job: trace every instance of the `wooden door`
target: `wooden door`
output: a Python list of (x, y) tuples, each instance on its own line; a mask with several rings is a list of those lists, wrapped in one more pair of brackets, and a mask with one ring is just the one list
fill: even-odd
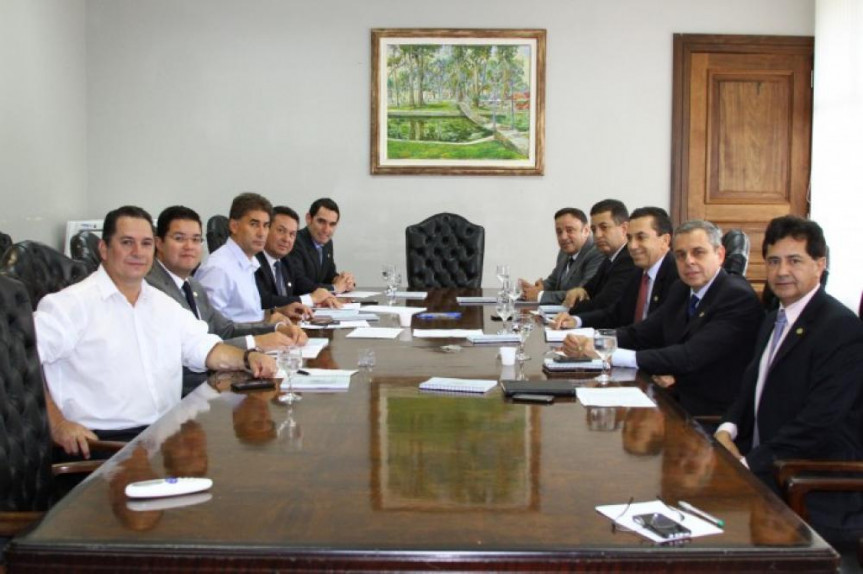
[(804, 216), (808, 215), (812, 110), (812, 79), (814, 38), (807, 37), (724, 36), (679, 34), (674, 36), (674, 63), (672, 149), (672, 217), (676, 223), (695, 218), (711, 220), (723, 229), (741, 228), (749, 235), (752, 244), (748, 278), (759, 291), (765, 279), (761, 250), (765, 226), (771, 218), (789, 213)]

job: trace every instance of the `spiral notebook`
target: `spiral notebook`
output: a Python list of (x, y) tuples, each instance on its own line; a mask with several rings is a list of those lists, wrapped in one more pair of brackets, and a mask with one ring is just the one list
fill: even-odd
[(421, 391), (433, 391), (454, 392), (475, 393), (482, 394), (487, 392), (497, 385), (497, 380), (460, 379), (439, 377), (434, 377), (418, 385)]

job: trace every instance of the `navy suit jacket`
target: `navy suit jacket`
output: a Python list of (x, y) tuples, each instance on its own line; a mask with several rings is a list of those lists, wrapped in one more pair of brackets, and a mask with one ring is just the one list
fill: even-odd
[[(615, 328), (629, 325), (634, 322), (635, 311), (643, 275), (643, 271), (631, 279), (619, 299), (610, 305), (603, 308), (578, 314), (583, 327), (606, 328)], [(652, 290), (648, 310), (648, 316), (658, 311), (666, 300), (670, 288), (679, 278), (675, 261), (670, 250), (664, 257), (657, 273)]]
[(296, 276), (292, 269), (291, 263), (288, 256), (282, 259), (282, 268), (284, 272), (286, 295), (282, 296), (278, 294), (275, 277), (269, 262), (263, 253), (258, 253), (256, 256), (260, 263), (260, 267), (256, 270), (255, 275), (256, 284), (261, 298), (262, 309), (270, 309), (301, 301), (299, 296), (312, 292), (318, 286), (310, 279), (303, 276)]
[(690, 415), (720, 415), (726, 411), (738, 394), (742, 375), (752, 356), (755, 340), (764, 312), (758, 298), (745, 278), (728, 274), (720, 268), (712, 284), (700, 302), (693, 317), (689, 318), (687, 313), (691, 291), (681, 280), (673, 284), (665, 302), (657, 313), (653, 313), (640, 323), (617, 329), (619, 347), (637, 350), (636, 357), (639, 368), (650, 374), (673, 375), (677, 383), (669, 389)]
[(580, 301), (570, 310), (570, 314), (574, 315), (610, 306), (619, 299), (626, 287), (634, 277), (640, 277), (641, 269), (635, 266), (627, 248), (625, 246), (612, 263), (607, 257), (602, 263), (594, 276), (583, 286), (590, 296), (589, 300)]
[(291, 263), (294, 278), (298, 280), (300, 276), (310, 279), (316, 286), (332, 290), (333, 288), (332, 282), (338, 274), (334, 258), (333, 244), (332, 240), (322, 247), (323, 253), (323, 260), (322, 264), (307, 226), (298, 232), (294, 246), (288, 258)]

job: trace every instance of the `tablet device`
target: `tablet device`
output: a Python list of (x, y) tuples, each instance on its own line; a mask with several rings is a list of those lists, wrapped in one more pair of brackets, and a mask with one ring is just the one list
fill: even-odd
[(517, 394), (563, 396), (575, 396), (575, 387), (582, 383), (578, 381), (567, 379), (558, 379), (556, 380), (538, 380), (534, 381), (524, 380), (501, 380), (500, 384), (505, 396), (511, 396)]

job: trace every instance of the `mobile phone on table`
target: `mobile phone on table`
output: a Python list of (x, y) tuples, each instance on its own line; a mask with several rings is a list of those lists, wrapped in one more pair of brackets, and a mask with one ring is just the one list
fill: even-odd
[(251, 380), (231, 383), (231, 390), (235, 392), (243, 392), (257, 390), (270, 390), (275, 388), (274, 381), (255, 379)]
[(648, 513), (634, 516), (633, 521), (637, 524), (651, 531), (665, 539), (673, 539), (686, 538), (691, 535), (691, 531), (683, 525), (660, 513)]

